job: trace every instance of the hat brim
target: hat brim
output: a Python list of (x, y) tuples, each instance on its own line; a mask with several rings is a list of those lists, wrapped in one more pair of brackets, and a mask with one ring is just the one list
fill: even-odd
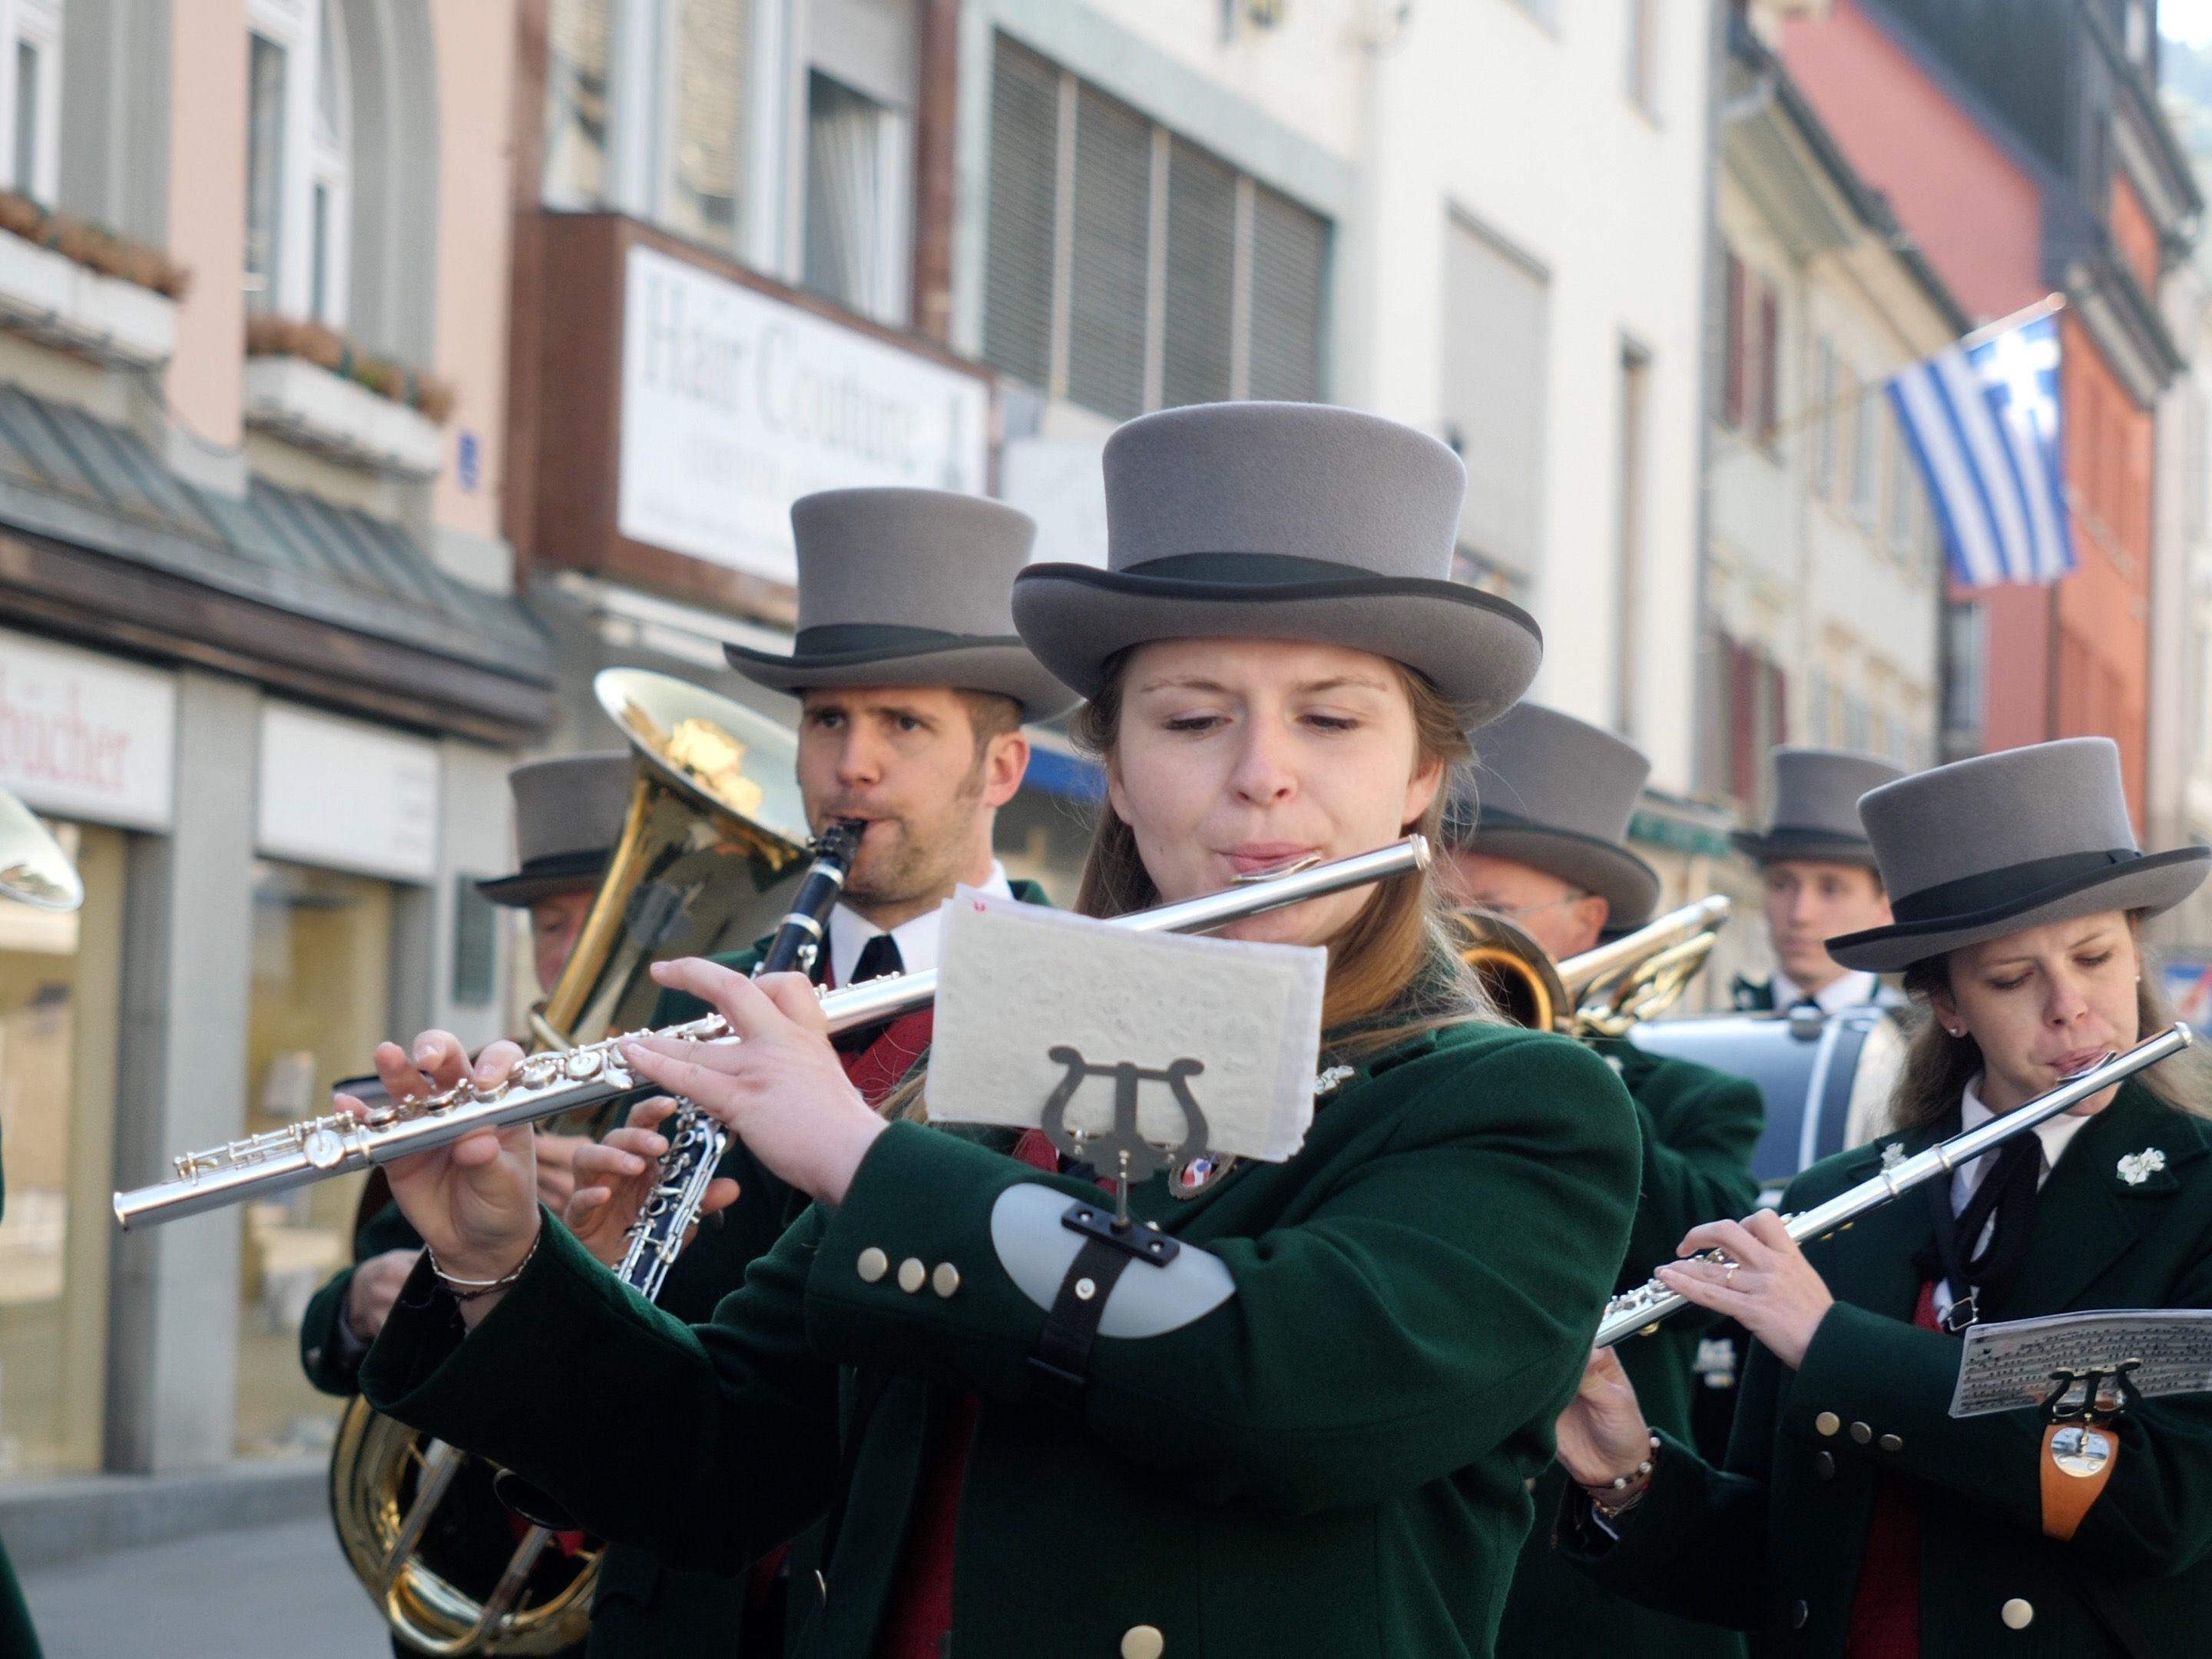
[(1729, 840), (1736, 850), (1759, 865), (1794, 861), (1846, 864), (1878, 871), (1878, 862), (1869, 840), (1834, 836), (1815, 831), (1771, 831), (1765, 833), (1738, 830), (1729, 832)]
[(1607, 901), (1607, 929), (1629, 929), (1649, 921), (1661, 892), (1660, 877), (1644, 860), (1628, 850), (1599, 838), (1577, 832), (1522, 825), (1487, 829), (1479, 823), (1471, 832), (1452, 842), (1452, 849), (1506, 859), (1533, 866)]
[(1461, 583), (1439, 580), (1381, 577), (1282, 582), (1223, 582), (1110, 572), (1082, 564), (1032, 564), (1015, 579), (1012, 607), (1021, 637), (1054, 677), (1088, 698), (1103, 688), (1105, 664), (1117, 653), (1139, 644), (1168, 639), (1231, 637), (1291, 639), (1366, 650), (1418, 670), (1465, 713), (1465, 729), (1472, 730), (1504, 714), (1529, 688), (1541, 659), (1541, 634), (1533, 618), (1509, 602)]
[(1899, 972), (1920, 961), (2033, 927), (2114, 910), (2159, 915), (2185, 900), (2212, 872), (2212, 848), (2196, 846), (2146, 856), (2030, 892), (1981, 911), (1858, 932), (1826, 940), (1828, 956), (1847, 968), (1881, 973)]
[(481, 880), (476, 884), (478, 892), (490, 902), (512, 908), (526, 907), (558, 893), (596, 890), (604, 878), (609, 855), (603, 854), (590, 866), (538, 872), (525, 872), (501, 878)]
[(878, 685), (931, 685), (1002, 695), (1019, 704), (1024, 721), (1048, 720), (1072, 709), (1080, 698), (1045, 669), (1018, 636), (981, 636), (950, 639), (942, 646), (781, 656), (726, 643), (726, 659), (737, 672), (765, 688), (796, 695), (809, 690)]

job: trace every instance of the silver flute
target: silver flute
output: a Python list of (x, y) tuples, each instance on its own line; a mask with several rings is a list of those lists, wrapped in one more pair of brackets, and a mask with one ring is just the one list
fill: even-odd
[[(164, 1222), (274, 1194), (446, 1146), (473, 1132), (540, 1120), (656, 1085), (630, 1072), (619, 1046), (643, 1036), (714, 1047), (739, 1041), (719, 1014), (658, 1030), (625, 1033), (570, 1050), (525, 1055), (500, 1083), (480, 1086), (470, 1080), (427, 1097), (412, 1097), (374, 1108), (363, 1117), (337, 1112), (176, 1158), (173, 1179), (114, 1194), (113, 1209), (122, 1228)], [(1305, 900), (1426, 869), (1430, 854), (1425, 837), (1413, 835), (1389, 846), (1337, 860), (1255, 874), (1218, 891), (1111, 919), (1109, 924), (1139, 932), (1202, 932)], [(821, 1005), (832, 1033), (895, 1018), (932, 1002), (938, 978), (933, 970), (878, 979), (823, 994)]]
[[(2193, 1041), (2189, 1026), (2178, 1023), (2122, 1054), (2115, 1054), (2016, 1109), (1904, 1159), (1811, 1209), (1784, 1218), (1789, 1237), (1797, 1243), (1822, 1237), (1916, 1188), (1951, 1173), (2085, 1100), (2185, 1049)], [(1603, 1348), (1650, 1329), (1674, 1314), (1695, 1304), (1655, 1278), (1608, 1302), (1593, 1341)], [(1704, 1259), (1724, 1261), (1724, 1254), (1715, 1251)]]

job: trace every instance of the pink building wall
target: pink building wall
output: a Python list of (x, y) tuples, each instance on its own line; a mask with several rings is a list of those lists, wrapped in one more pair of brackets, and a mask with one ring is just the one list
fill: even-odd
[[(499, 536), (503, 485), (510, 268), (512, 131), (516, 23), (515, 0), (434, 0), (432, 10), (440, 94), (439, 236), (434, 368), (457, 391), (456, 406), (446, 428), (447, 466), (434, 485), (433, 514), (438, 522), (487, 538)], [(456, 461), (462, 433), (472, 435), (479, 459), (474, 489), (465, 488)]]
[(170, 406), (196, 434), (216, 443), (236, 443), (241, 435), (244, 336), (243, 252), (245, 243), (247, 51), (245, 0), (176, 0), (171, 30), (168, 252), (191, 272), (191, 287), (178, 308), (176, 350), (167, 374), (165, 392)]

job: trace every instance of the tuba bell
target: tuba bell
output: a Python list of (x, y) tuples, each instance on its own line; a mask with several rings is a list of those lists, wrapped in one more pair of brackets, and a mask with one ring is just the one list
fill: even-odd
[[(795, 737), (769, 717), (682, 680), (640, 670), (610, 669), (595, 677), (594, 693), (635, 750), (635, 776), (625, 823), (568, 963), (530, 1024), (533, 1048), (564, 1049), (642, 1025), (659, 990), (646, 970), (653, 961), (738, 949), (775, 925), (785, 889), (801, 871), (809, 834), (795, 781)], [(395, 1634), (429, 1655), (556, 1653), (586, 1638), (597, 1577), (598, 1547), (531, 1524), (511, 1546), (507, 1511), (493, 1494), (488, 1467), (374, 1410), (356, 1394), (340, 1419), (329, 1476), (332, 1519), (349, 1563)], [(611, 1126), (604, 1110), (569, 1131), (596, 1133)], [(0, 805), (0, 858), (12, 846)], [(381, 1203), (378, 1180), (363, 1200)]]
[(1713, 894), (1656, 919), (1639, 928), (1559, 963), (1521, 927), (1500, 915), (1474, 908), (1455, 913), (1461, 957), (1476, 971), (1500, 1011), (1514, 1023), (1530, 1029), (1557, 1031), (1583, 1040), (1621, 1036), (1640, 1022), (1652, 1018), (1676, 1002), (1704, 964), (1733, 911), (1730, 900)]

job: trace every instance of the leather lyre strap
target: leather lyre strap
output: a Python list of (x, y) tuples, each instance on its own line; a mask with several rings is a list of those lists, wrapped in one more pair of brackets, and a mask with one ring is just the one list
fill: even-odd
[[(2069, 1540), (2112, 1478), (2120, 1449), (2118, 1436), (2110, 1427), (2075, 1421), (2046, 1425), (2039, 1465), (2042, 1529), (2045, 1535), (2062, 1541)], [(2084, 1455), (2080, 1449), (2081, 1438), (2092, 1439), (2101, 1450), (2101, 1456)], [(2061, 1436), (2075, 1437), (2061, 1446)]]

